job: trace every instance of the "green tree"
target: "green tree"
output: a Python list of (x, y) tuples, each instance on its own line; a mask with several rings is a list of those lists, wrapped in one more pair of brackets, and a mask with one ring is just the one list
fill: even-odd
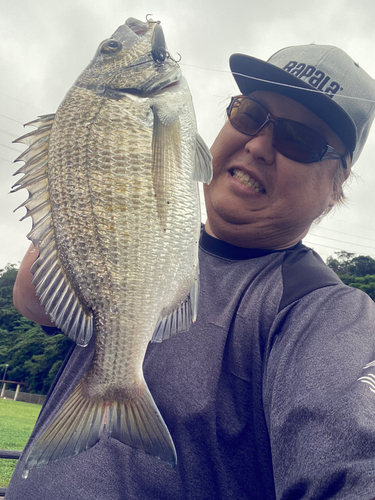
[(338, 275), (345, 275), (349, 273), (349, 268), (353, 259), (355, 255), (354, 253), (350, 253), (343, 251), (335, 252), (336, 258), (328, 257), (326, 262), (328, 266), (332, 268)]
[(375, 301), (375, 260), (368, 256), (356, 256), (354, 253), (342, 252), (335, 252), (336, 258), (330, 256), (327, 260), (327, 265), (332, 268), (344, 283), (348, 285), (359, 289), (366, 293)]
[(360, 277), (364, 277), (368, 275), (375, 275), (375, 260), (368, 256), (357, 256), (352, 258), (349, 268), (349, 273)]

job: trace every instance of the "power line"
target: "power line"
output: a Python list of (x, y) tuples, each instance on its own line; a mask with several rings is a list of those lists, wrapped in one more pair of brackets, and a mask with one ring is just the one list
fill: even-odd
[(0, 116), (8, 119), (19, 124), (24, 125), (24, 123), (14, 119), (5, 115), (1, 114), (0, 115)]
[(1, 160), (11, 163), (14, 163), (14, 161), (10, 160), (0, 157), (0, 161)]
[[(304, 244), (313, 248), (320, 247), (326, 248), (335, 251), (339, 251), (337, 252), (343, 251), (343, 247), (333, 246), (326, 245), (318, 243), (314, 242), (316, 243), (307, 240), (303, 240)], [(375, 259), (375, 254), (371, 252), (369, 256)], [(361, 252), (355, 251), (351, 253), (355, 253), (358, 254)], [(356, 247), (356, 243), (351, 245), (355, 245)]]
[[(333, 250), (339, 251), (343, 251), (343, 247), (333, 246), (326, 245), (318, 243), (315, 242), (315, 243), (307, 241), (304, 240), (304, 243), (311, 246), (316, 247), (322, 247), (327, 248)], [(357, 253), (359, 254), (361, 252), (355, 251), (352, 253)], [(375, 259), (375, 254), (371, 254), (371, 252), (370, 251), (370, 256), (373, 255)]]
[(39, 111), (46, 112), (40, 108), (37, 107), (25, 102), (14, 97), (6, 94), (2, 92), (0, 92), (0, 94), (5, 96), (5, 97), (13, 99), (15, 101), (23, 104), (33, 108)]
[[(369, 248), (373, 250), (375, 250), (375, 246), (361, 245), (363, 244), (349, 242), (323, 236), (317, 235), (310, 235), (312, 236), (325, 239), (326, 240), (334, 241), (343, 244), (347, 244), (359, 246), (365, 248)], [(353, 237), (355, 237), (354, 235)]]
[[(317, 89), (313, 88), (303, 88), (297, 85), (282, 83), (277, 81), (264, 79), (232, 71), (212, 68), (206, 68), (190, 64), (179, 62), (179, 65), (214, 72), (225, 73), (231, 75), (236, 75), (245, 78), (265, 83), (279, 87), (283, 87), (295, 89), (308, 93), (321, 93), (321, 91)], [(374, 99), (365, 98), (361, 97), (357, 97), (343, 94), (340, 94), (340, 98), (345, 98), (349, 100), (361, 101), (364, 102), (375, 103)]]
[(303, 239), (304, 244), (312, 246), (320, 246), (326, 248), (328, 248), (334, 250), (340, 250), (335, 246), (330, 246), (318, 243), (316, 243), (310, 242), (304, 239), (304, 241)]
[(0, 132), (1, 132), (12, 137), (17, 138), (18, 136), (18, 135), (11, 133), (5, 130), (0, 128)]
[(21, 153), (21, 151), (17, 149), (10, 146), (8, 146), (2, 143), (0, 143), (0, 147), (1, 146), (14, 151), (18, 153)]
[[(375, 242), (375, 239), (370, 238), (361, 236), (354, 235), (349, 233), (338, 231), (338, 230), (321, 227), (315, 229), (321, 229), (327, 231), (336, 233), (348, 236), (362, 239)], [(313, 230), (311, 233), (312, 236), (316, 234), (315, 233)], [(364, 228), (367, 230), (370, 228)]]
[[(346, 221), (336, 218), (335, 216), (335, 222), (339, 222), (345, 224), (346, 226), (349, 225), (354, 226), (358, 229), (359, 228), (361, 228), (367, 231), (371, 230), (371, 231), (375, 232), (375, 229), (369, 228), (371, 227), (361, 225), (356, 222), (356, 223), (345, 220)], [(323, 227), (318, 225), (317, 225), (314, 227), (323, 229)]]

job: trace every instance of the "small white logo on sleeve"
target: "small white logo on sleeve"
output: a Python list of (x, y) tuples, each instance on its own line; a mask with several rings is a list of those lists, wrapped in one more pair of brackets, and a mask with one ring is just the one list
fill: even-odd
[[(375, 393), (375, 375), (371, 373), (366, 374), (366, 375), (359, 378), (358, 377), (358, 381), (365, 383), (369, 385), (369, 389), (374, 393)], [(364, 370), (368, 369), (370, 367), (374, 367), (375, 365), (375, 361), (372, 361), (372, 362), (366, 365), (363, 369)]]

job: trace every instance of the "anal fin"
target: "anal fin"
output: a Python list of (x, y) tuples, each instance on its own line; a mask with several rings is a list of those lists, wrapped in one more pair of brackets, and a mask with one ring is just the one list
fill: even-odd
[(178, 304), (172, 311), (167, 314), (162, 313), (158, 320), (152, 337), (151, 342), (161, 342), (164, 340), (169, 338), (179, 332), (187, 331), (190, 327), (192, 322), (196, 322), (198, 300), (199, 296), (199, 274), (197, 274), (196, 279), (185, 300)]

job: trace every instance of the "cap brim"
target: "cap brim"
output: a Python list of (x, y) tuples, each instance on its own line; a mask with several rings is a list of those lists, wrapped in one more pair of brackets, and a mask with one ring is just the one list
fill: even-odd
[(237, 84), (242, 94), (247, 95), (257, 90), (266, 90), (279, 93), (297, 101), (313, 112), (320, 118), (338, 135), (345, 145), (352, 155), (356, 145), (356, 131), (354, 123), (348, 114), (331, 98), (322, 92), (317, 90), (312, 86), (287, 72), (272, 64), (253, 57), (241, 54), (233, 54), (230, 58), (230, 67)]

